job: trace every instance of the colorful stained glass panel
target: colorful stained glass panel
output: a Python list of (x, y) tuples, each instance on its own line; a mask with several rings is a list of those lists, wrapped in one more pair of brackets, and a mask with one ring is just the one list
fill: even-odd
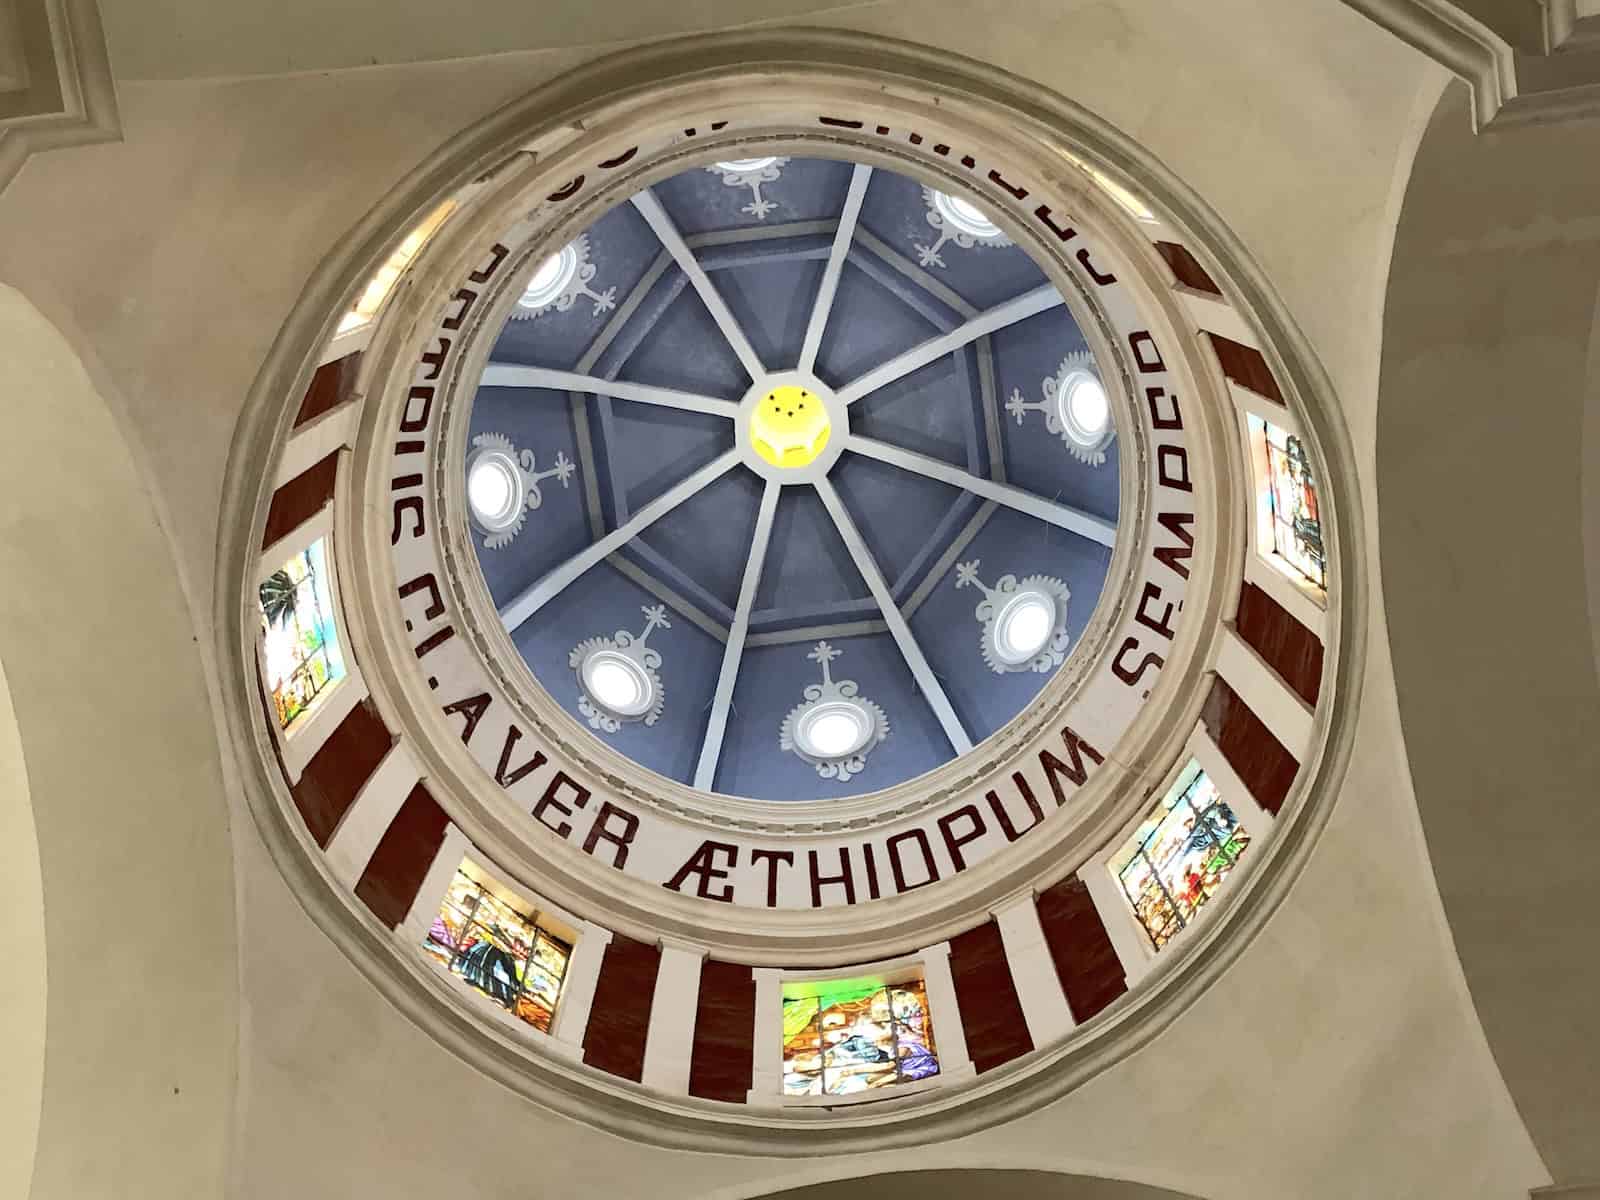
[(1112, 867), (1143, 928), (1158, 950), (1186, 925), (1217, 890), (1236, 864), (1251, 839), (1227, 804), (1222, 801), (1211, 779), (1192, 762), (1152, 813), (1112, 860)]
[(1271, 542), (1274, 553), (1308, 581), (1319, 588), (1326, 588), (1325, 555), (1317, 494), (1311, 464), (1300, 439), (1271, 423), (1252, 417), (1250, 423), (1252, 435), (1258, 439), (1266, 463), (1268, 511), (1271, 523)]
[(526, 902), (470, 859), (456, 873), (422, 947), (424, 951), (464, 981), (542, 1032), (550, 1030), (572, 948), (571, 944), (542, 927)]
[(274, 704), (281, 728), (287, 729), (327, 687), (344, 676), (345, 667), (336, 627), (326, 557), (326, 539), (320, 539), (306, 550), (290, 558), (259, 587), (259, 609), (261, 614), (266, 685)]
[(784, 1090), (787, 1095), (848, 1095), (935, 1075), (939, 1069), (929, 1016), (925, 985), (919, 980), (887, 985), (874, 981), (842, 981), (808, 995), (785, 998), (783, 1005), (784, 1039)]

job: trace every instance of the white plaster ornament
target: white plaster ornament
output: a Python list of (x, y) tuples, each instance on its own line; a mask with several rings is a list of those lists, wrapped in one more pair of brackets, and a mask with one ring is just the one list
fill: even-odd
[(508, 545), (522, 530), (528, 513), (541, 507), (543, 499), (540, 483), (554, 477), (566, 489), (577, 467), (563, 452), (558, 452), (551, 469), (537, 471), (535, 451), (530, 448), (518, 451), (510, 439), (501, 434), (486, 432), (473, 437), (474, 453), (469, 456), (467, 468), (469, 510), (482, 532), (484, 549), (496, 550)]
[(593, 637), (580, 642), (569, 654), (569, 665), (576, 671), (580, 687), (579, 709), (592, 728), (614, 733), (626, 722), (641, 722), (648, 727), (655, 723), (664, 709), (664, 686), (658, 673), (663, 661), (660, 652), (645, 643), (654, 628), (671, 629), (664, 605), (642, 606), (646, 625), (637, 636), (626, 630), (618, 630), (610, 637)]
[(1037, 574), (1018, 580), (1014, 574), (1002, 575), (991, 589), (978, 578), (979, 559), (957, 565), (956, 588), (971, 586), (981, 591), (985, 598), (975, 607), (975, 616), (981, 627), (979, 642), (984, 661), (995, 673), (1049, 672), (1064, 661), (1071, 639), (1066, 629), (1070, 591), (1060, 579)]
[(805, 702), (790, 710), (780, 728), (780, 749), (793, 753), (814, 766), (820, 777), (847, 781), (864, 768), (867, 755), (889, 735), (889, 724), (883, 709), (873, 701), (858, 696), (858, 684), (852, 680), (833, 680), (829, 664), (843, 654), (823, 640), (806, 657), (821, 665), (822, 683), (808, 685), (804, 690)]
[(920, 265), (926, 267), (947, 267), (940, 251), (949, 242), (962, 249), (1010, 247), (1014, 243), (977, 206), (964, 199), (924, 186), (922, 190), (924, 202), (927, 207), (926, 220), (940, 235), (931, 245), (915, 243)]
[(1076, 459), (1090, 466), (1100, 467), (1107, 461), (1107, 450), (1117, 434), (1104, 387), (1095, 368), (1093, 356), (1085, 350), (1068, 353), (1054, 375), (1045, 377), (1041, 384), (1042, 400), (1035, 402), (1025, 401), (1019, 388), (1013, 390), (1004, 407), (1020, 427), (1029, 411), (1043, 413), (1047, 432), (1058, 436)]
[(777, 202), (763, 198), (761, 191), (762, 184), (776, 182), (780, 177), (782, 168), (790, 161), (789, 157), (767, 156), (758, 158), (727, 160), (707, 166), (708, 171), (721, 175), (724, 186), (751, 189), (753, 201), (743, 206), (741, 211), (762, 221), (777, 206)]
[(616, 287), (612, 286), (599, 293), (589, 287), (597, 274), (598, 265), (591, 261), (591, 248), (588, 235), (584, 233), (540, 264), (510, 314), (513, 319), (533, 319), (551, 311), (565, 312), (571, 309), (581, 296), (593, 301), (592, 315), (597, 316), (616, 307)]

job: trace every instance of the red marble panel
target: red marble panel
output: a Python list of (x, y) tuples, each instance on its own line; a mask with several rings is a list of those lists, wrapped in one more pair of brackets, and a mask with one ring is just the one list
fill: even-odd
[(418, 783), (411, 791), (380, 841), (356, 887), (356, 893), (379, 920), (392, 929), (405, 919), (442, 844), (449, 820), (422, 783)]
[(702, 966), (691, 1057), (689, 1093), (698, 1097), (743, 1104), (752, 1084), (755, 1011), (755, 984), (750, 966), (707, 959)]
[(660, 961), (659, 947), (614, 934), (603, 958), (583, 1044), (585, 1064), (635, 1082), (641, 1079), (654, 988)]
[(1225, 681), (1218, 676), (1202, 710), (1202, 721), (1224, 756), (1261, 807), (1274, 815), (1278, 813), (1298, 770), (1298, 763)]
[[(1034, 1049), (1011, 973), (998, 924), (991, 920), (951, 939), (950, 965), (969, 1054), (980, 1074)], [(940, 1032), (935, 1026), (934, 1033), (936, 1043)]]
[(1057, 974), (1076, 1023), (1085, 1023), (1127, 991), (1125, 973), (1084, 882), (1072, 875), (1040, 893), (1035, 905)]
[(298, 782), (291, 786), (291, 793), (310, 833), (319, 846), (325, 848), (340, 820), (362, 787), (392, 746), (393, 738), (367, 699), (363, 700), (348, 713), (306, 765)]
[(1220, 296), (1222, 292), (1199, 262), (1186, 247), (1178, 243), (1157, 240), (1155, 248), (1170, 268), (1179, 284), (1198, 291)]
[(1236, 624), (1237, 632), (1307, 704), (1316, 705), (1322, 676), (1324, 648), (1318, 636), (1292, 616), (1267, 593), (1252, 583), (1246, 582), (1242, 586)]
[(291, 532), (313, 516), (333, 497), (337, 473), (338, 451), (333, 452), (278, 488), (273, 496), (261, 545), (265, 549)]
[(302, 426), (353, 396), (363, 354), (358, 351), (324, 364), (317, 369), (294, 421), (294, 427)]
[(1235, 383), (1282, 406), (1287, 405), (1265, 358), (1257, 349), (1231, 340), (1216, 333), (1208, 332), (1207, 335), (1213, 346), (1225, 375)]

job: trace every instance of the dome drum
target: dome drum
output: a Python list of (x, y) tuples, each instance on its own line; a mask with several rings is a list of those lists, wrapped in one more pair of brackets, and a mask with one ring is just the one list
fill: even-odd
[[(1322, 462), (1297, 398), (1256, 405), (1300, 439), (1279, 457), (1297, 473), (1261, 488), (1227, 362), (1155, 246), (1164, 239), (1213, 253), (1161, 217), (1135, 222), (1033, 117), (929, 84), (874, 93), (855, 67), (676, 78), (593, 105), (583, 134), (482, 172), (373, 326), (361, 362), (361, 421), (317, 495), (335, 506), (329, 543), (360, 702), (319, 739), (344, 751), (371, 744), (375, 767), (339, 817), (312, 819), (296, 777), (273, 782), (274, 810), (338, 909), (364, 928), (362, 955), (426, 1012), (450, 1011), (451, 1043), (499, 1060), (495, 1074), (566, 1111), (669, 1142), (689, 1127), (739, 1145), (799, 1153), (789, 1122), (826, 1116), (832, 1137), (916, 1142), (963, 1108), (988, 1114), (1094, 1069), (1078, 1026), (1148, 1028), (1154, 998), (1189, 985), (1250, 893), (1262, 890), (1284, 826), (1294, 826), (1329, 727), (1321, 652), (1335, 647), (1336, 538), (1316, 533), (1323, 592), (1289, 571), (1307, 562), (1306, 510), (1335, 530)], [(1002, 476), (955, 467), (878, 435), (869, 394), (835, 368), (767, 359), (728, 392), (566, 366), (531, 365), (533, 387), (578, 397), (602, 386), (629, 412), (681, 406), (708, 429), (727, 421), (729, 449), (610, 521), (539, 581), (509, 593), (485, 580), (495, 534), (516, 554), (563, 535), (557, 519), (615, 480), (525, 429), (492, 445), (472, 414), (476, 392), (515, 386), (495, 355), (498, 330), (542, 333), (564, 319), (597, 326), (641, 310), (595, 222), (629, 202), (705, 307), (704, 328), (737, 326), (731, 268), (701, 263), (724, 240), (672, 226), (672, 207), (631, 200), (693, 170), (771, 244), (815, 161), (905, 177), (928, 194), (902, 256), (936, 283), (1011, 248), (1038, 263), (1054, 301), (1020, 292), (954, 315), (925, 341), (930, 363), (1059, 306), (1084, 341), (989, 403), (994, 425), (1084, 471), (1115, 471), (1115, 520), (1097, 519)], [(837, 464), (858, 461), (973, 490), (976, 502), (1104, 551), (1103, 591), (1053, 572), (1053, 560), (968, 559), (947, 542), (948, 636), (995, 687), (1028, 686), (1030, 699), (961, 745), (962, 711), (915, 721), (863, 646), (846, 637), (843, 656), (774, 628), (796, 660), (772, 686), (789, 718), (764, 726), (774, 761), (789, 750), (826, 790), (795, 802), (746, 797), (673, 778), (620, 748), (712, 700), (713, 721), (738, 722), (690, 604), (639, 622), (636, 588), (649, 560), (619, 558), (628, 522), (665, 520), (671, 489), (749, 472), (754, 526), (797, 528), (777, 497), (812, 487), (879, 607), (919, 693), (917, 618), (901, 616), (854, 486), (834, 482)], [(1010, 970), (1029, 1028), (1004, 1046), (976, 1033), (977, 964), (1033, 952), (1094, 928), (1097, 974)], [(616, 616), (592, 595), (587, 641), (560, 634), (558, 671), (527, 649), (565, 579), (617, 560)], [(697, 1009), (712, 991), (750, 1007), (749, 1087), (705, 1083)], [(466, 957), (468, 914), (493, 903), (519, 923), (510, 993)], [(637, 1053), (592, 1044), (590, 1012), (624, 962), (654, 981), (655, 1008), (607, 1010), (611, 1028), (637, 1028)], [(848, 1019), (863, 1039), (772, 1058), (767, 1038), (809, 1013), (817, 1028)], [(1306, 667), (1277, 651), (1283, 621), (1311, 631), (1318, 665), (1309, 700), (1280, 694)], [(913, 738), (948, 739), (943, 762), (874, 788)], [(863, 286), (825, 228), (814, 251), (818, 288)], [(1271, 368), (1242, 309), (1224, 323), (1241, 350)], [(880, 1027), (912, 1049), (889, 1064), (868, 1035)], [(615, 1076), (652, 1088), (656, 1117), (633, 1112), (639, 1097)], [(293, 723), (266, 733), (280, 747), (310, 741)], [(880, 1085), (906, 1101), (871, 1118)], [(759, 103), (727, 100), (759, 76)]]

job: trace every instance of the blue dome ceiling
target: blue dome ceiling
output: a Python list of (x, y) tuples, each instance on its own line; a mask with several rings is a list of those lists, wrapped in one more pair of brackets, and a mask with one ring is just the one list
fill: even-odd
[[(1071, 357), (1095, 371), (1081, 330), (1027, 253), (1000, 236), (973, 238), (939, 220), (931, 191), (895, 173), (799, 157), (745, 171), (691, 168), (603, 215), (572, 248), (567, 267), (536, 271), (528, 299), (500, 332), (470, 417), (474, 445), (507, 445), (538, 493), (515, 537), (473, 536), (482, 574), (524, 660), (555, 701), (616, 750), (672, 780), (765, 800), (812, 800), (874, 792), (935, 768), (1002, 727), (1047, 684), (1056, 668), (996, 671), (984, 651), (978, 586), (958, 587), (958, 564), (979, 561), (978, 581), (1045, 576), (1066, 585), (1065, 632), (1075, 649), (1104, 585), (1120, 495), (1115, 442), (1097, 464), (1045, 427), (1045, 389)], [(825, 485), (754, 468), (736, 445), (742, 403), (754, 402), (751, 356), (768, 372), (788, 371), (805, 361), (806, 338), (842, 218), (846, 226), (834, 294), (815, 352), (814, 389), (844, 394), (863, 374), (893, 363), (888, 380), (837, 412)], [(888, 724), (851, 770), (829, 771), (779, 744), (786, 718), (824, 678), (816, 644), (831, 645), (830, 678), (855, 683)], [(661, 702), (646, 719), (594, 720), (574, 649), (594, 638), (637, 639), (656, 605), (646, 638)], [(760, 575), (745, 580), (753, 543), (769, 533)], [(896, 361), (940, 337), (939, 353)], [(776, 506), (761, 520), (769, 487)]]

